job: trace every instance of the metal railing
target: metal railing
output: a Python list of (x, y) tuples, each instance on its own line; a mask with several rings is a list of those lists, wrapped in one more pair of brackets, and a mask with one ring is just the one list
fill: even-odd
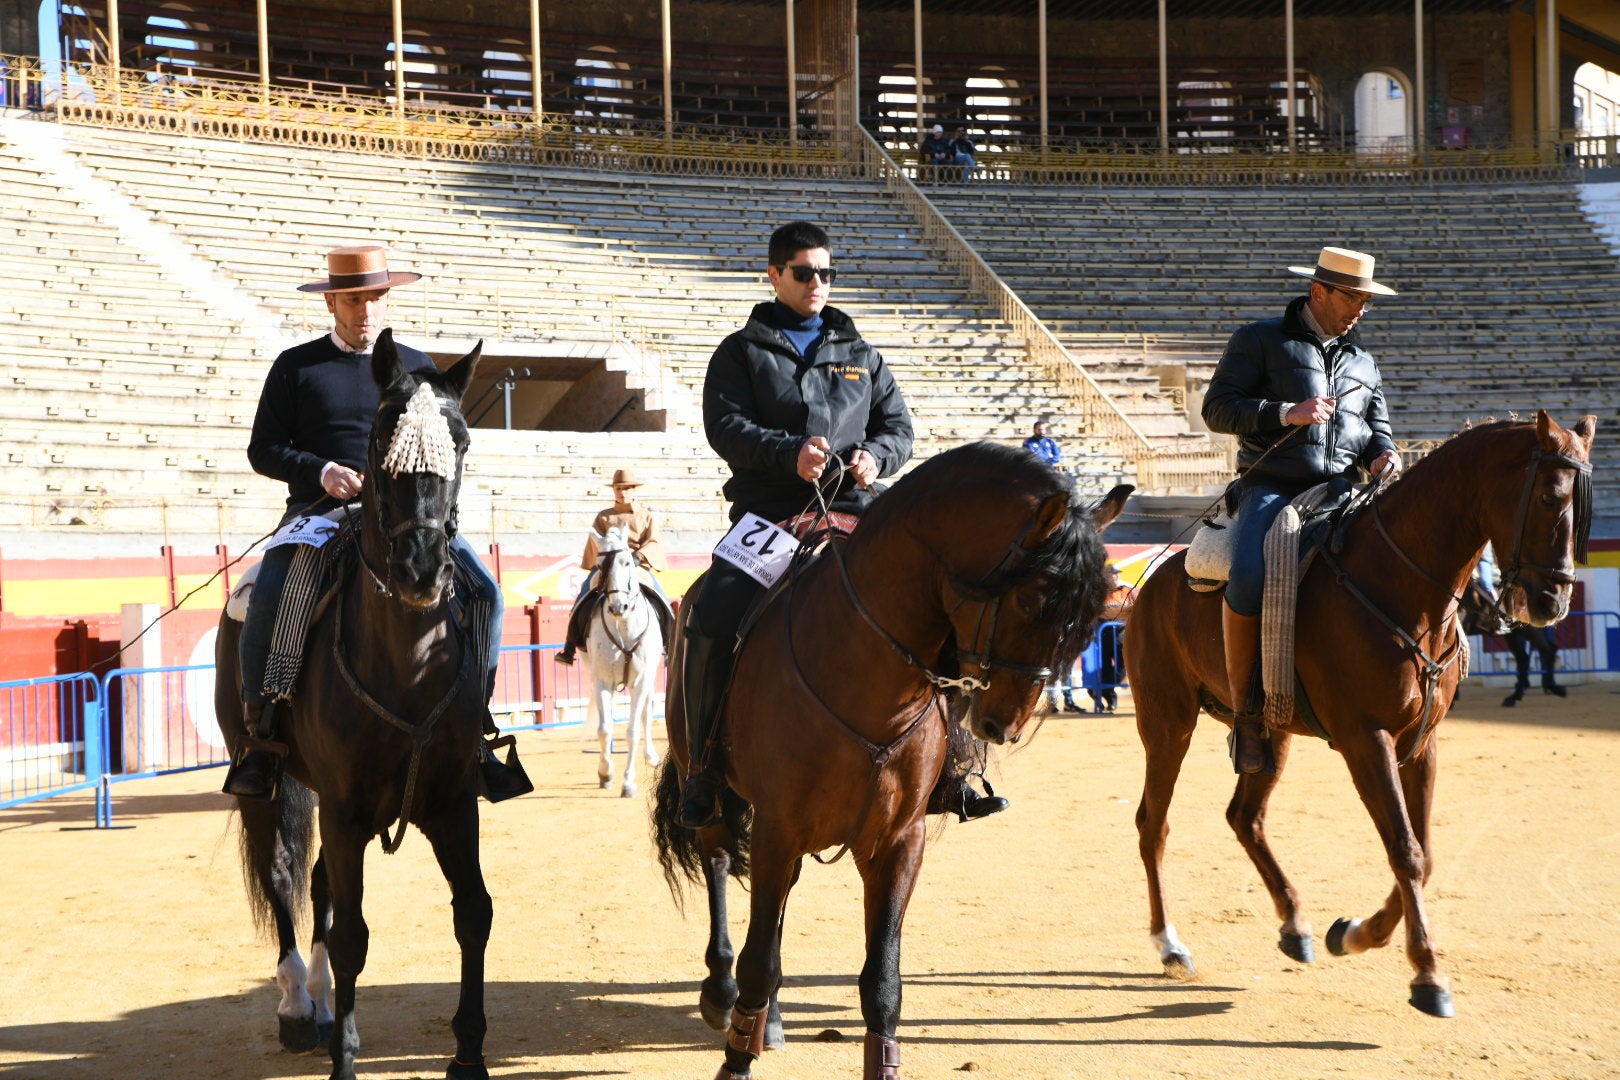
[[(1555, 674), (1588, 674), (1620, 670), (1620, 611), (1573, 611), (1551, 628), (1558, 655)], [(1516, 663), (1505, 639), (1492, 635), (1486, 639), (1474, 634), (1470, 654), (1470, 676), (1512, 676), (1517, 674)], [(1529, 676), (1538, 676), (1545, 673), (1536, 650), (1531, 647)]]
[[(112, 826), (114, 786), (123, 782), (222, 766), (230, 759), (216, 716), (214, 664), (112, 669), (101, 676), (79, 674), (0, 682), (0, 809), (71, 792), (95, 790), (95, 827)], [(590, 716), (591, 680), (582, 665), (564, 666), (552, 662), (561, 643), (502, 647), (491, 711), (504, 731), (532, 731), (585, 726)], [(654, 708), (655, 719), (662, 716), (661, 692)]]

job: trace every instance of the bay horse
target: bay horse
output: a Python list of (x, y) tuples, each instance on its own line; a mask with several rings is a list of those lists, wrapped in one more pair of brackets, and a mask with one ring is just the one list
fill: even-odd
[[(1302, 913), (1300, 897), (1272, 854), (1264, 829), (1265, 806), (1285, 764), (1292, 735), (1314, 733), (1307, 710), (1342, 758), (1385, 847), (1396, 886), (1368, 919), (1338, 919), (1325, 938), (1330, 952), (1341, 956), (1387, 945), (1404, 917), (1406, 955), (1414, 970), (1409, 1003), (1431, 1016), (1450, 1017), (1455, 1011), (1425, 915), (1424, 886), (1433, 868), (1430, 827), (1437, 758), (1436, 728), (1453, 700), (1461, 676), (1460, 595), (1487, 541), (1510, 556), (1504, 563), (1503, 601), (1513, 619), (1541, 627), (1567, 614), (1577, 561), (1584, 561), (1591, 516), (1590, 455), (1596, 420), (1588, 415), (1566, 431), (1540, 410), (1532, 422), (1493, 422), (1455, 435), (1409, 469), (1346, 527), (1342, 550), (1318, 546), (1299, 584), (1295, 708), (1289, 724), (1272, 732), (1277, 774), (1241, 775), (1225, 816), (1267, 886), (1281, 922), (1280, 948), (1295, 961), (1310, 962), (1314, 955), (1311, 927)], [(1133, 611), (1126, 659), (1146, 761), (1146, 779), (1136, 818), (1149, 898), (1151, 933), (1167, 975), (1191, 978), (1195, 965), (1168, 919), (1162, 876), (1167, 817), (1178, 774), (1201, 709), (1230, 725), (1231, 711), (1222, 640), (1222, 594), (1191, 591), (1178, 553), (1147, 579)]]
[[(682, 877), (695, 882), (700, 868), (708, 889), (710, 930), (699, 1010), (713, 1029), (730, 1031), (720, 1078), (748, 1077), (761, 1050), (783, 1044), (779, 1004), (781, 927), (786, 902), (806, 855), (839, 846), (851, 853), (865, 889), (866, 961), (859, 978), (867, 1080), (897, 1077), (901, 923), (922, 863), (928, 797), (946, 761), (948, 699), (975, 736), (993, 743), (1016, 742), (1053, 671), (1067, 669), (1084, 645), (1106, 597), (1106, 551), (1097, 533), (1117, 516), (1132, 488), (1117, 486), (1094, 510), (1079, 506), (1071, 482), (1022, 449), (975, 442), (928, 460), (877, 498), (846, 541), (796, 568), (745, 634), (719, 723), (729, 743), (724, 824), (695, 831), (680, 828), (676, 816), (688, 759), (681, 682), (683, 636), (678, 630), (669, 666), (666, 714), (670, 751), (660, 775), (653, 823), (661, 865), (678, 900)], [(726, 874), (750, 879), (750, 923), (733, 978), (726, 909)]]
[(598, 587), (603, 595), (595, 610), (586, 639), (586, 666), (594, 685), (593, 708), (597, 719), (599, 748), (598, 777), (601, 789), (610, 788), (613, 778), (614, 728), (612, 705), (617, 688), (623, 685), (629, 698), (628, 751), (620, 795), (627, 798), (637, 795), (636, 767), (638, 752), (644, 754), (648, 768), (656, 768), (661, 759), (653, 740), (652, 708), (657, 676), (663, 658), (664, 638), (659, 618), (643, 589), (645, 574), (628, 544), (626, 528), (617, 525), (598, 537)]
[[(280, 1040), (288, 1051), (309, 1051), (328, 1038), (333, 1080), (353, 1080), (359, 1042), (354, 1015), (357, 981), (365, 965), (369, 933), (361, 908), (365, 850), (375, 835), (390, 852), (402, 840), (406, 820), (427, 837), (452, 893), (454, 933), (461, 950), (459, 1005), (451, 1023), (457, 1047), (445, 1075), (452, 1080), (485, 1080), (484, 956), (493, 910), (480, 867), (476, 760), (485, 707), (482, 671), (448, 604), (454, 562), (449, 545), (469, 432), (459, 405), (478, 360), (482, 344), (444, 373), (407, 373), (386, 329), (374, 347), (371, 374), (382, 392), (364, 471), (357, 542), (359, 562), (310, 631), (300, 687), (279, 727), (289, 750), (279, 791), (273, 802), (239, 799), (244, 875), (256, 921), (273, 923), (278, 939)], [(216, 711), (232, 752), (245, 735), (237, 658), (240, 623), (224, 617), (217, 637)], [(298, 954), (294, 923), (305, 881), (309, 884), (314, 925), (309, 968)], [(428, 465), (388, 463), (391, 448), (410, 446), (427, 447)], [(317, 814), (320, 855), (308, 868)], [(392, 843), (385, 831), (398, 820), (400, 826)]]

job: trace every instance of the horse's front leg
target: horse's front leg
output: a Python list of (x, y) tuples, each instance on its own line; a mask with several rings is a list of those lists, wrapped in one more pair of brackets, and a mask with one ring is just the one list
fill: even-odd
[(890, 842), (866, 858), (856, 859), (864, 883), (867, 959), (859, 978), (862, 1011), (866, 1026), (863, 1080), (899, 1080), (899, 1047), (895, 1036), (900, 1015), (902, 993), (900, 967), (901, 925), (920, 870), (924, 846), (926, 818), (919, 815), (916, 821), (898, 831)]
[(1386, 731), (1374, 730), (1367, 739), (1342, 747), (1353, 780), (1381, 835), (1396, 882), (1395, 893), (1400, 899), (1399, 910), (1390, 904), (1364, 923), (1340, 919), (1329, 932), (1329, 948), (1339, 955), (1386, 944), (1402, 915), (1406, 921), (1406, 953), (1416, 973), (1411, 985), (1410, 1004), (1431, 1016), (1448, 1017), (1455, 1015), (1447, 977), (1441, 972), (1424, 909), (1423, 887), (1433, 866), (1428, 852), (1430, 810), (1437, 757), (1436, 740), (1430, 735), (1427, 747), (1401, 770), (1397, 766), (1393, 740)]
[(1145, 870), (1150, 913), (1150, 933), (1166, 976), (1185, 980), (1197, 976), (1193, 960), (1168, 919), (1163, 882), (1163, 860), (1169, 832), (1168, 815), (1177, 781), (1198, 719), (1198, 704), (1191, 693), (1180, 694), (1188, 700), (1180, 701), (1170, 696), (1170, 686), (1143, 684), (1136, 697), (1137, 726), (1145, 752), (1146, 765), (1143, 790), (1135, 818), (1139, 836), (1139, 851)]
[(1292, 959), (1305, 963), (1314, 961), (1313, 931), (1309, 923), (1301, 917), (1299, 896), (1278, 863), (1266, 837), (1265, 812), (1269, 798), (1284, 770), (1292, 738), (1286, 731), (1274, 731), (1271, 737), (1275, 762), (1275, 773), (1244, 774), (1240, 777), (1226, 813), (1227, 821), (1258, 871), (1273, 901), (1275, 911), (1281, 920), (1279, 948)]
[(371, 834), (355, 826), (344, 808), (322, 804), (319, 817), (323, 860), (330, 890), (332, 919), (328, 940), (335, 983), (333, 1026), (329, 1049), (333, 1066), (330, 1080), (355, 1080), (355, 1057), (360, 1045), (354, 1014), (357, 980), (365, 966), (369, 944), (369, 931), (362, 914), (364, 855)]
[(594, 704), (598, 725), (599, 752), (598, 769), (599, 787), (605, 790), (611, 786), (613, 774), (614, 730), (612, 711), (614, 691), (611, 683), (604, 683), (598, 678), (595, 682)]
[(451, 1026), (456, 1039), (456, 1053), (446, 1072), (447, 1080), (486, 1080), (489, 1076), (482, 1053), (487, 1027), (484, 1003), (485, 955), (492, 924), (492, 904), (480, 867), (478, 810), (475, 795), (469, 790), (446, 815), (419, 824), (431, 844), (441, 869), (451, 889), (454, 931), (461, 952), (460, 995)]
[(636, 775), (637, 757), (644, 740), (650, 751), (650, 713), (651, 673), (644, 669), (634, 672), (626, 688), (629, 701), (629, 712), (627, 726), (627, 755), (620, 796), (627, 798), (635, 797), (639, 791)]
[(750, 871), (751, 898), (749, 927), (737, 964), (737, 999), (732, 1014), (723, 1066), (715, 1080), (751, 1077), (752, 1062), (766, 1049), (770, 1002), (781, 982), (779, 931), (788, 893), (797, 871), (799, 857), (785, 855), (778, 840), (784, 829), (756, 819)]
[(327, 1046), (333, 1029), (333, 1013), (332, 1002), (333, 982), (329, 950), (329, 938), (331, 919), (331, 899), (325, 859), (323, 854), (317, 858), (311, 873), (310, 886), (312, 916), (311, 957), (304, 986), (313, 1003), (318, 1046)]

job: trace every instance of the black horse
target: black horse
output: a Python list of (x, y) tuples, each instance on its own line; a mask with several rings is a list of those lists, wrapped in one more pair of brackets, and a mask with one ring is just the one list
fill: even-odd
[(1530, 686), (1530, 653), (1533, 648), (1540, 658), (1541, 683), (1544, 693), (1563, 697), (1567, 695), (1567, 688), (1557, 683), (1555, 676), (1558, 649), (1555, 638), (1556, 626), (1539, 627), (1513, 622), (1504, 622), (1493, 615), (1498, 606), (1477, 580), (1471, 579), (1465, 591), (1462, 606), (1464, 628), (1467, 633), (1482, 636), (1499, 635), (1504, 637), (1515, 662), (1517, 675), (1514, 689), (1501, 701), (1503, 707), (1513, 707), (1524, 697)]
[[(375, 346), (371, 369), (382, 399), (371, 434), (359, 515), (358, 562), (310, 630), (301, 685), (280, 729), (289, 751), (279, 795), (271, 802), (240, 799), (244, 873), (257, 923), (273, 923), (279, 940), (280, 1040), (287, 1050), (308, 1051), (329, 1040), (333, 1080), (352, 1080), (359, 1041), (353, 1016), (357, 980), (365, 964), (369, 933), (361, 909), (365, 849), (375, 835), (392, 851), (410, 821), (427, 837), (452, 891), (455, 935), (461, 951), (461, 993), (452, 1024), (457, 1049), (446, 1075), (453, 1080), (485, 1080), (484, 958), (493, 910), (480, 867), (476, 756), (484, 713), (483, 678), (448, 603), (453, 563), (449, 545), (468, 434), (459, 404), (477, 363), (481, 345), (446, 372), (421, 375), (405, 372), (387, 330)], [(237, 656), (240, 623), (226, 617), (218, 632), (216, 707), (221, 728), (233, 750), (244, 736)], [(294, 915), (307, 882), (315, 916), (309, 968), (295, 945)], [(320, 855), (308, 868), (318, 798)], [(392, 843), (385, 832), (397, 820), (401, 823)]]

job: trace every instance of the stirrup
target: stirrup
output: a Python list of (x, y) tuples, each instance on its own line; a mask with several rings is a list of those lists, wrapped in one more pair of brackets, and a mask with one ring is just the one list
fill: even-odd
[(554, 661), (567, 666), (573, 666), (576, 662), (575, 649), (566, 646), (554, 655)]
[(222, 785), (222, 792), (237, 797), (271, 802), (277, 797), (284, 762), (290, 748), (283, 742), (246, 735), (228, 769)]
[[(518, 759), (514, 735), (508, 734), (491, 740), (481, 741), (478, 753), (479, 779), (480, 792), (492, 805), (533, 791), (535, 787)], [(505, 762), (496, 757), (495, 751), (503, 747), (509, 748)]]
[(688, 777), (683, 786), (676, 820), (682, 827), (695, 830), (720, 824), (724, 820), (719, 803), (726, 784), (707, 772), (697, 772)]
[(1234, 716), (1232, 728), (1227, 737), (1229, 753), (1236, 773), (1245, 775), (1260, 774), (1276, 774), (1274, 746), (1262, 719), (1258, 715)]

